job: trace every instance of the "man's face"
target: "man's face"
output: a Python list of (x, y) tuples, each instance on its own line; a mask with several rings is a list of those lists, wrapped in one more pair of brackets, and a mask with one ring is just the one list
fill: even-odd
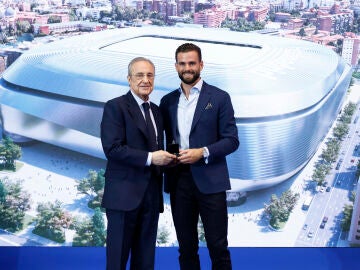
[(149, 62), (145, 61), (140, 61), (133, 64), (131, 72), (131, 75), (127, 77), (130, 87), (135, 94), (143, 100), (146, 101), (148, 100), (149, 96), (153, 90), (154, 84), (154, 80), (155, 72), (154, 68)]
[(178, 73), (179, 77), (183, 83), (194, 86), (200, 78), (200, 74), (203, 68), (203, 62), (199, 60), (199, 57), (196, 51), (189, 51), (191, 52), (179, 53), (177, 55), (177, 61), (175, 64), (176, 69)]

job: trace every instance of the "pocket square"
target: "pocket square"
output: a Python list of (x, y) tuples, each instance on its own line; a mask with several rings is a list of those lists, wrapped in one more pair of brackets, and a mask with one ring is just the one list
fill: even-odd
[(211, 109), (212, 108), (212, 104), (209, 102), (205, 108), (205, 110)]

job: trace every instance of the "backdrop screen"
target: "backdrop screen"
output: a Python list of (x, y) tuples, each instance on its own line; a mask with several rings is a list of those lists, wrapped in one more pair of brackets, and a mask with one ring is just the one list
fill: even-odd
[[(111, 98), (125, 94), (129, 89), (127, 83), (127, 65), (133, 57), (142, 56), (150, 58), (156, 66), (155, 89), (150, 99), (158, 104), (162, 96), (179, 87), (180, 82), (174, 67), (174, 54), (177, 46), (185, 42), (194, 42), (202, 48), (204, 65), (202, 77), (205, 81), (227, 91), (233, 102), (240, 143), (239, 149), (227, 157), (232, 189), (227, 192), (228, 210), (228, 238), (230, 247), (352, 247), (351, 232), (351, 211), (356, 197), (351, 195), (357, 188), (357, 176), (359, 128), (357, 103), (360, 91), (358, 81), (350, 85), (351, 69), (333, 50), (318, 44), (255, 33), (247, 34), (226, 30), (181, 28), (138, 27), (109, 30), (62, 38), (54, 42), (42, 44), (25, 52), (4, 71), (0, 84), (1, 128), (3, 136), (0, 148), (0, 246), (105, 246), (106, 218), (101, 203), (105, 180), (104, 175), (106, 164), (100, 141), (100, 124), (104, 103)], [(177, 242), (171, 214), (169, 195), (164, 193), (165, 212), (160, 215), (157, 243), (158, 247), (177, 247)], [(201, 246), (206, 246), (202, 224), (198, 223)], [(9, 61), (11, 53), (7, 51), (2, 60)]]

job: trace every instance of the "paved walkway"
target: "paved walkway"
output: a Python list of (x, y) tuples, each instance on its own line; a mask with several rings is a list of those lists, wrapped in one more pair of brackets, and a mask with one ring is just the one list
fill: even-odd
[[(22, 155), (21, 162), (23, 162), (22, 168), (16, 172), (2, 173), (0, 176), (2, 178), (6, 177), (12, 181), (21, 181), (23, 187), (31, 196), (31, 208), (26, 213), (34, 218), (37, 214), (37, 206), (41, 203), (54, 203), (56, 200), (61, 202), (64, 210), (70, 212), (73, 217), (89, 217), (93, 215), (93, 210), (87, 207), (88, 199), (87, 195), (79, 194), (77, 190), (78, 181), (86, 177), (90, 169), (94, 170), (98, 170), (105, 167), (105, 161), (101, 160), (43, 143), (36, 143), (22, 147)], [(37, 242), (39, 245), (54, 246), (59, 246), (60, 244), (32, 233), (35, 224), (32, 224), (22, 230), (15, 235)], [(70, 246), (75, 231), (66, 230), (66, 242), (62, 246)]]

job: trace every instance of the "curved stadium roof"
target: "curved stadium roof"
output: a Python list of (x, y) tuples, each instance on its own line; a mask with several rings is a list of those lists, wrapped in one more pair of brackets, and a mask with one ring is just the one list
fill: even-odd
[(214, 84), (230, 93), (234, 104), (241, 102), (241, 106), (234, 106), (236, 117), (262, 117), (285, 114), (305, 109), (319, 102), (335, 85), (344, 67), (335, 53), (321, 45), (303, 41), (253, 34), (210, 29), (144, 27), (109, 30), (102, 32), (88, 34), (66, 39), (34, 48), (25, 54), (12, 65), (3, 76), (4, 80), (15, 85), (64, 96), (89, 100), (102, 103), (111, 98), (128, 91), (127, 74), (127, 65), (132, 58), (142, 56), (150, 58), (156, 64), (156, 78), (153, 98), (157, 103), (162, 95), (179, 86), (179, 81), (174, 66), (174, 53), (177, 46), (187, 41), (194, 42), (202, 48), (204, 65), (202, 76), (207, 82)]
[(252, 190), (267, 187), (288, 179), (303, 168), (316, 151), (336, 118), (343, 102), (351, 77), (351, 70), (338, 55), (326, 47), (309, 42), (257, 34), (232, 32), (221, 29), (204, 29), (165, 27), (143, 27), (111, 30), (68, 38), (31, 49), (18, 58), (4, 73), (0, 81), (0, 110), (3, 128), (6, 133), (49, 143), (97, 157), (105, 158), (101, 147), (99, 127), (104, 103), (111, 98), (124, 94), (129, 90), (127, 79), (127, 65), (134, 57), (141, 56), (150, 58), (156, 66), (155, 91), (150, 95), (153, 102), (158, 103), (163, 95), (179, 86), (180, 81), (174, 67), (176, 47), (185, 42), (194, 42), (202, 48), (204, 67), (202, 74), (204, 80), (229, 92), (233, 102), (240, 142), (239, 149), (227, 157), (232, 190)]

